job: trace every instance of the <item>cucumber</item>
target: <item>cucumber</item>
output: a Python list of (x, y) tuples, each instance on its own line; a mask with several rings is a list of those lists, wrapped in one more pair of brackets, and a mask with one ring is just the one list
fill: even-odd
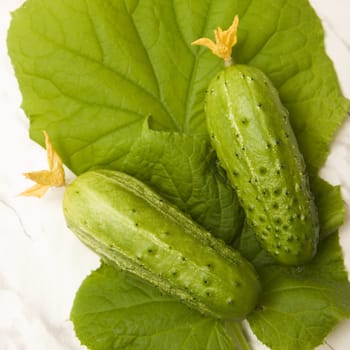
[(143, 183), (125, 173), (109, 170), (93, 170), (80, 175), (66, 189), (63, 202), (63, 209), (67, 224), (80, 240), (103, 258), (106, 262), (131, 273), (157, 287), (166, 294), (174, 296), (199, 312), (216, 318), (228, 320), (241, 320), (255, 308), (261, 287), (257, 275), (252, 265), (237, 252), (199, 226), (175, 207), (169, 204)]
[(232, 65), (219, 72), (211, 81), (206, 95), (205, 106), (207, 124), (212, 144), (223, 167), (238, 196), (246, 215), (247, 221), (255, 231), (260, 244), (279, 262), (288, 265), (296, 265), (308, 262), (315, 255), (318, 239), (318, 221), (317, 212), (311, 192), (303, 158), (298, 148), (297, 142), (289, 121), (288, 112), (282, 105), (277, 91), (264, 73), (257, 68), (245, 65)]

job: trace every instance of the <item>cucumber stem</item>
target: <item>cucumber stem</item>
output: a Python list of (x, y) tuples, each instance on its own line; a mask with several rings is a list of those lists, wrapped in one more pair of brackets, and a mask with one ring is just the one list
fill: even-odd
[(230, 59), (225, 59), (224, 61), (225, 67), (229, 67), (232, 66), (233, 62), (232, 57), (228, 58)]

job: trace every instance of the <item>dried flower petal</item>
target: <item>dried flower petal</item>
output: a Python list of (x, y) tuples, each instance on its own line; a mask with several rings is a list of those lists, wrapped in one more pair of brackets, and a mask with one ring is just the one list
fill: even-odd
[(237, 42), (237, 32), (239, 21), (238, 15), (236, 15), (231, 26), (227, 30), (223, 31), (219, 26), (215, 31), (214, 30), (216, 43), (211, 40), (207, 38), (201, 38), (193, 42), (192, 41), (192, 45), (200, 45), (208, 47), (214, 54), (221, 58), (225, 59), (225, 65), (228, 66), (232, 64), (232, 57), (231, 59), (233, 45), (234, 47)]
[(62, 161), (61, 159), (54, 149), (51, 142), (47, 132), (43, 131), (45, 138), (45, 144), (47, 152), (47, 158), (49, 166), (49, 170), (44, 170), (32, 172), (24, 173), (25, 177), (37, 183), (30, 188), (25, 191), (20, 194), (24, 196), (29, 196), (42, 197), (47, 191), (51, 187), (59, 187), (65, 185), (65, 176)]

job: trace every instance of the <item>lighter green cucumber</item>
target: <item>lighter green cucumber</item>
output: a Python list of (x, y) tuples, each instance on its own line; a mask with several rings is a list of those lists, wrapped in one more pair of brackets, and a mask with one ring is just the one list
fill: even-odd
[(263, 72), (256, 68), (244, 65), (233, 65), (219, 72), (212, 80), (207, 91), (205, 108), (208, 128), (213, 146), (221, 163), (236, 191), (249, 223), (253, 227), (262, 246), (281, 263), (295, 265), (306, 263), (315, 255), (318, 239), (318, 222), (316, 209), (310, 189), (303, 158), (298, 148), (297, 142), (289, 121), (287, 110), (283, 107), (276, 89)]
[(148, 187), (134, 178), (119, 172), (108, 170), (97, 170), (85, 173), (76, 178), (66, 189), (63, 204), (65, 217), (69, 228), (89, 247), (109, 263), (129, 272), (156, 286), (162, 291), (177, 298), (193, 308), (207, 315), (221, 319), (238, 320), (242, 319), (255, 308), (260, 289), (260, 284), (253, 266), (238, 253), (200, 227), (176, 208), (165, 201)]

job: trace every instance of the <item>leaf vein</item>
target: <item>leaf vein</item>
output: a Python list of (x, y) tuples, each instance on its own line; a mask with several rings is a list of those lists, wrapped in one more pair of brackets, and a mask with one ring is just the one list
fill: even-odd
[(107, 71), (127, 82), (142, 92), (150, 98), (157, 104), (158, 104), (168, 117), (170, 117), (173, 121), (173, 117), (169, 113), (169, 112), (161, 101), (158, 97), (128, 77), (113, 69), (109, 66), (105, 64), (105, 63), (93, 58), (83, 54), (79, 51), (77, 51), (48, 37), (42, 33), (36, 31), (36, 34), (41, 37), (49, 43), (56, 47), (73, 55), (82, 58), (88, 62), (93, 63)]

